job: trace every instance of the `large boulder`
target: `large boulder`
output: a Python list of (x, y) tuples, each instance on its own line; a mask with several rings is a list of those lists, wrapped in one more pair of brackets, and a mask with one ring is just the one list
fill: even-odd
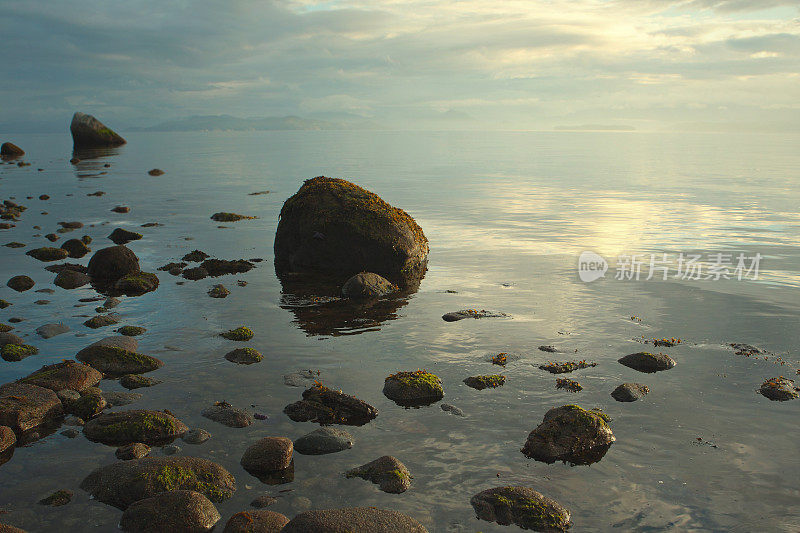
[(80, 488), (89, 493), (99, 501), (124, 510), (133, 503), (166, 491), (189, 490), (198, 491), (217, 504), (231, 497), (236, 489), (235, 478), (221, 466), (207, 459), (179, 456), (168, 457), (148, 457), (115, 463), (98, 468), (87, 476), (81, 483)]
[(515, 524), (521, 528), (547, 532), (564, 531), (570, 527), (570, 512), (557, 502), (530, 488), (506, 486), (485, 490), (473, 496), (470, 501), (479, 519), (504, 525)]
[(439, 377), (424, 370), (412, 371), (397, 372), (385, 378), (383, 394), (399, 404), (405, 406), (418, 406), (431, 404), (442, 399), (445, 393)]
[(305, 181), (297, 193), (288, 199), (282, 207), (274, 244), (276, 270), (280, 272), (309, 271), (327, 272), (351, 276), (363, 271), (374, 272), (401, 286), (406, 286), (421, 278), (425, 271), (429, 247), (427, 239), (419, 226), (406, 212), (387, 203), (375, 194), (345, 180), (320, 176)]
[(73, 360), (66, 360), (61, 362), (44, 366), (26, 377), (19, 380), (20, 383), (30, 384), (49, 389), (56, 392), (67, 389), (77, 391), (81, 391), (98, 383), (102, 378), (102, 374), (90, 366), (82, 364)]
[(119, 527), (122, 531), (128, 532), (145, 533), (173, 532), (196, 533), (211, 531), (219, 520), (221, 516), (212, 502), (205, 496), (199, 492), (187, 490), (164, 492), (134, 503), (125, 510), (120, 520)]
[(132, 410), (128, 411), (117, 411), (104, 414), (87, 422), (83, 429), (84, 434), (88, 439), (110, 445), (121, 445), (139, 442), (151, 445), (160, 445), (167, 444), (186, 433), (188, 427), (175, 417), (165, 412), (145, 410)]
[(610, 418), (599, 410), (586, 410), (576, 405), (565, 405), (549, 410), (545, 415), (542, 423), (530, 433), (524, 446), (521, 451), (526, 456), (539, 461), (550, 463), (560, 460), (575, 465), (591, 464), (600, 460), (608, 450), (611, 444), (616, 440), (608, 423)]
[(73, 139), (73, 145), (75, 149), (115, 146), (123, 145), (127, 142), (119, 135), (92, 116), (77, 111), (73, 116), (70, 127), (70, 129)]
[(102, 281), (115, 281), (127, 275), (136, 273), (140, 271), (139, 261), (135, 253), (128, 248), (121, 245), (101, 249), (94, 253), (88, 264), (88, 274), (92, 279)]
[(0, 387), (0, 424), (12, 428), (15, 432), (20, 433), (49, 422), (63, 415), (63, 407), (56, 393), (49, 389), (33, 385), (21, 383), (8, 383)]
[(280, 532), (284, 533), (427, 533), (427, 529), (415, 519), (396, 511), (377, 509), (373, 507), (363, 507), (359, 508), (347, 508), (306, 511), (295, 516)]
[(163, 361), (151, 356), (135, 352), (135, 347), (138, 343), (133, 338), (121, 336), (103, 339), (92, 344), (78, 352), (76, 356), (77, 360), (89, 365), (105, 374), (119, 376), (130, 374), (141, 374), (155, 370), (163, 366)]

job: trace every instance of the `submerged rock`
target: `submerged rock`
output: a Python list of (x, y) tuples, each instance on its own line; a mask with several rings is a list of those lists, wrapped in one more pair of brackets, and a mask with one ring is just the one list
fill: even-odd
[(323, 427), (301, 437), (294, 441), (294, 450), (298, 453), (305, 455), (319, 455), (339, 452), (351, 448), (354, 444), (354, 438), (347, 431), (327, 427)]
[(470, 501), (479, 519), (504, 525), (514, 524), (523, 529), (546, 532), (564, 531), (570, 527), (570, 512), (559, 503), (530, 488), (506, 486), (485, 490), (473, 496)]
[(450, 312), (443, 315), (442, 319), (447, 322), (453, 322), (469, 318), (481, 319), (482, 318), (495, 318), (506, 317), (505, 313), (500, 313), (484, 310), (467, 309), (454, 312)]
[(110, 247), (101, 249), (94, 253), (88, 264), (88, 275), (95, 280), (110, 282), (115, 281), (127, 275), (136, 273), (140, 271), (139, 262), (137, 256), (128, 248), (122, 245)]
[(140, 240), (143, 236), (141, 233), (133, 232), (119, 227), (114, 229), (108, 237), (111, 241), (118, 245), (122, 245), (135, 240)]
[(649, 388), (645, 385), (634, 383), (623, 383), (612, 391), (611, 395), (616, 401), (623, 402), (632, 402), (642, 398), (649, 393)]
[(461, 409), (456, 406), (450, 404), (442, 403), (440, 406), (442, 410), (456, 416), (462, 417), (466, 416), (462, 409)]
[(45, 366), (25, 377), (18, 382), (43, 387), (56, 392), (66, 390), (81, 391), (98, 383), (102, 378), (102, 374), (90, 366), (71, 360), (66, 360), (61, 362)]
[(120, 377), (120, 385), (127, 389), (132, 389), (148, 387), (163, 383), (162, 381), (154, 378), (135, 374), (127, 374)]
[(616, 440), (607, 421), (611, 419), (599, 410), (588, 411), (576, 405), (566, 405), (549, 410), (545, 415), (542, 423), (530, 433), (522, 450), (523, 454), (533, 459), (547, 463), (552, 463), (559, 460), (576, 465), (590, 464), (599, 461), (605, 454), (612, 443)]
[(287, 533), (332, 532), (341, 533), (428, 533), (426, 528), (416, 520), (397, 511), (377, 509), (373, 507), (351, 508), (317, 510), (307, 511), (299, 514), (286, 524), (280, 532)]
[(69, 490), (58, 490), (49, 496), (37, 502), (41, 505), (55, 507), (67, 505), (71, 501), (73, 496), (73, 492)]
[(121, 460), (129, 460), (140, 459), (147, 456), (150, 453), (151, 449), (147, 444), (137, 442), (121, 446), (115, 451), (115, 456)]
[(423, 370), (418, 370), (411, 372), (398, 372), (385, 378), (383, 392), (385, 396), (401, 405), (411, 406), (427, 405), (443, 399), (444, 391), (441, 380), (435, 375)]
[(263, 358), (262, 354), (253, 348), (239, 348), (228, 352), (225, 356), (226, 360), (239, 364), (251, 364), (261, 362)]
[(143, 397), (143, 395), (139, 393), (122, 392), (114, 391), (112, 392), (103, 392), (103, 395), (109, 407), (115, 407), (128, 405), (137, 401)]
[(56, 324), (45, 324), (41, 326), (36, 329), (36, 333), (44, 339), (49, 339), (55, 336), (63, 334), (69, 331), (69, 327), (63, 324), (60, 323)]
[(497, 388), (504, 385), (506, 378), (502, 375), (483, 375), (479, 376), (472, 376), (463, 380), (463, 383), (472, 388), (478, 390), (482, 390), (488, 388)]
[(367, 423), (378, 415), (377, 409), (367, 403), (352, 396), (347, 395), (340, 391), (336, 391), (319, 384), (305, 390), (302, 395), (303, 399), (297, 402), (287, 405), (283, 411), (294, 421), (300, 422), (307, 421), (316, 422), (322, 424), (337, 424), (361, 426)]
[(349, 275), (364, 271), (374, 272), (402, 286), (406, 286), (422, 277), (426, 269), (428, 241), (418, 224), (404, 211), (388, 204), (375, 194), (347, 181), (319, 176), (305, 181), (297, 193), (287, 200), (282, 207), (274, 245), (276, 269), (280, 272), (297, 271), (332, 272)]
[(204, 417), (229, 427), (240, 428), (250, 426), (253, 422), (253, 417), (245, 410), (236, 407), (226, 402), (216, 402), (211, 406), (204, 409), (201, 413)]
[(346, 473), (346, 478), (359, 477), (379, 485), (380, 490), (385, 492), (398, 494), (406, 491), (410, 486), (412, 477), (405, 465), (393, 456), (383, 456), (371, 462), (351, 470)]
[(775, 401), (785, 401), (799, 398), (799, 394), (800, 388), (796, 387), (794, 380), (780, 376), (766, 380), (760, 387), (759, 392), (768, 399)]
[(57, 275), (53, 283), (57, 286), (66, 290), (70, 290), (84, 286), (91, 282), (91, 278), (83, 273), (67, 269), (63, 269)]
[(197, 533), (211, 531), (222, 517), (212, 502), (205, 496), (199, 492), (188, 490), (164, 492), (131, 504), (124, 512), (120, 520), (119, 527), (122, 531), (139, 533), (150, 532), (186, 532)]
[(197, 445), (201, 444), (205, 442), (210, 439), (212, 435), (207, 431), (201, 428), (197, 428), (188, 431), (183, 435), (182, 440), (188, 444)]
[(82, 481), (80, 488), (88, 492), (97, 500), (121, 509), (125, 509), (135, 502), (166, 491), (193, 490), (201, 493), (214, 502), (218, 503), (231, 497), (236, 489), (235, 481), (232, 475), (220, 465), (206, 459), (181, 456), (149, 457), (116, 463), (98, 468)]
[(69, 255), (68, 251), (62, 248), (46, 247), (42, 247), (27, 251), (26, 255), (43, 262), (49, 262), (64, 259)]
[(15, 276), (9, 279), (7, 283), (8, 287), (18, 292), (23, 292), (28, 290), (32, 288), (35, 284), (34, 280), (28, 276), (24, 275), (18, 275), (20, 276)]
[(343, 297), (355, 299), (361, 299), (378, 298), (397, 291), (398, 287), (378, 274), (367, 272), (362, 272), (353, 276), (345, 282), (342, 288)]
[(79, 112), (76, 112), (73, 116), (70, 126), (70, 130), (73, 140), (73, 145), (74, 149), (116, 146), (122, 145), (126, 143), (124, 139), (93, 116)]
[(189, 428), (172, 415), (160, 411), (144, 410), (131, 410), (129, 411), (119, 411), (107, 413), (87, 422), (82, 431), (88, 439), (110, 445), (119, 445), (139, 442), (151, 445), (161, 445), (166, 444), (183, 435)]
[(250, 510), (234, 514), (228, 521), (222, 533), (278, 533), (290, 521), (285, 515), (275, 512), (267, 510)]
[(8, 383), (0, 387), (0, 425), (8, 426), (18, 434), (54, 420), (63, 415), (63, 407), (56, 393), (49, 389), (33, 385), (21, 383)]
[(654, 354), (647, 352), (638, 352), (623, 357), (618, 360), (620, 364), (641, 372), (650, 373), (671, 369), (676, 365), (675, 361), (667, 355), (662, 353)]
[(130, 339), (136, 341), (128, 337), (111, 337), (97, 342), (83, 349), (76, 354), (76, 359), (89, 365), (106, 374), (112, 375), (137, 374), (145, 373), (162, 367), (164, 363), (160, 360), (154, 357), (138, 353), (132, 350), (126, 349), (131, 345), (117, 339)]

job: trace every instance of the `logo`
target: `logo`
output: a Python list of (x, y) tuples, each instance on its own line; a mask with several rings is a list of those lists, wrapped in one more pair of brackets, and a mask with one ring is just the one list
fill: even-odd
[(579, 276), (582, 282), (591, 282), (604, 277), (606, 272), (608, 269), (608, 262), (601, 256), (593, 252), (585, 251), (579, 255)]

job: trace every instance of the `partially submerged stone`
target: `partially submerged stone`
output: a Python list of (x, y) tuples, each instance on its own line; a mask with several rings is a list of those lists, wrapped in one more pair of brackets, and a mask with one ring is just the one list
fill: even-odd
[(140, 271), (139, 262), (135, 253), (128, 248), (121, 245), (101, 249), (95, 252), (88, 264), (88, 275), (95, 280), (107, 282), (113, 282), (127, 275), (136, 273)]
[(248, 412), (223, 401), (219, 401), (201, 411), (202, 416), (216, 422), (220, 423), (229, 427), (239, 428), (246, 427), (252, 424), (254, 418)]
[(137, 296), (154, 291), (159, 287), (159, 279), (154, 273), (139, 272), (128, 274), (118, 279), (114, 286), (116, 290), (128, 296)]
[(56, 277), (53, 283), (57, 286), (66, 290), (75, 289), (87, 285), (91, 282), (91, 278), (86, 274), (68, 269), (63, 269)]
[(93, 344), (83, 349), (76, 355), (76, 359), (89, 365), (106, 374), (119, 376), (127, 374), (139, 374), (148, 372), (162, 367), (164, 363), (157, 358), (143, 354), (115, 345), (110, 344), (108, 340), (104, 339)]
[(151, 450), (150, 446), (140, 442), (136, 442), (118, 447), (114, 455), (119, 459), (125, 461), (129, 460), (140, 459), (149, 455)]
[(443, 403), (439, 405), (442, 410), (455, 416), (464, 417), (466, 416), (462, 409), (456, 406), (449, 404)]
[(103, 391), (103, 395), (109, 407), (115, 407), (128, 405), (137, 401), (143, 397), (141, 393), (121, 392), (117, 391), (107, 392)]
[(393, 456), (383, 456), (373, 461), (353, 469), (346, 473), (346, 478), (359, 477), (379, 485), (380, 490), (385, 492), (398, 494), (406, 491), (410, 487), (412, 477), (405, 465)]
[(439, 377), (424, 370), (418, 370), (409, 372), (398, 372), (385, 378), (383, 392), (385, 396), (401, 405), (410, 406), (428, 405), (442, 399), (445, 393)]
[(467, 309), (454, 312), (450, 312), (443, 315), (442, 319), (447, 322), (452, 322), (462, 320), (468, 318), (473, 318), (477, 319), (486, 318), (498, 318), (507, 316), (506, 314), (485, 310)]
[(33, 346), (25, 344), (19, 345), (10, 343), (3, 345), (0, 349), (0, 354), (5, 361), (12, 362), (18, 362), (32, 355), (38, 354), (38, 349)]
[(2, 332), (0, 335), (0, 347), (10, 344), (21, 346), (25, 344), (24, 340), (18, 336), (12, 333), (6, 332)]
[(74, 149), (105, 147), (124, 145), (127, 142), (115, 132), (102, 123), (93, 116), (79, 112), (76, 112), (73, 116), (70, 126), (70, 130), (73, 140)]
[(114, 229), (108, 237), (111, 241), (118, 245), (122, 245), (135, 240), (140, 240), (143, 236), (141, 233), (133, 232), (119, 227)]
[(158, 494), (133, 503), (124, 511), (120, 520), (119, 527), (122, 531), (139, 533), (150, 532), (187, 532), (198, 533), (211, 531), (222, 517), (212, 502), (205, 496), (199, 492), (187, 490), (177, 490)]
[(155, 168), (148, 171), (148, 175), (156, 177), (159, 176), (164, 175), (165, 172), (163, 170), (156, 168)]
[(616, 401), (623, 402), (632, 402), (642, 398), (649, 393), (649, 388), (645, 385), (634, 383), (623, 383), (612, 391), (611, 395)]
[[(186, 254), (182, 257), (182, 261), (197, 262), (201, 262), (210, 257), (208, 254), (200, 250), (194, 250)], [(182, 266), (186, 266), (185, 264)]]
[(463, 381), (466, 385), (477, 390), (482, 390), (488, 388), (497, 388), (504, 385), (506, 377), (502, 375), (482, 375), (478, 376), (472, 376), (465, 379)]
[(323, 427), (314, 431), (299, 438), (294, 441), (294, 450), (298, 453), (305, 455), (319, 455), (339, 452), (351, 448), (354, 444), (354, 438), (346, 431), (334, 428), (327, 427)]
[(34, 280), (28, 276), (24, 275), (19, 275), (13, 277), (9, 279), (6, 285), (10, 288), (18, 292), (23, 292), (28, 290), (32, 288), (35, 284)]
[(263, 476), (272, 476), (288, 469), (292, 466), (293, 456), (293, 444), (290, 439), (283, 437), (265, 437), (248, 447), (244, 453), (240, 461), (241, 466), (249, 473), (260, 478)]
[(262, 354), (256, 350), (248, 347), (249, 348), (238, 348), (229, 352), (225, 356), (226, 360), (239, 364), (251, 364), (261, 362), (263, 358)]
[(247, 216), (235, 213), (227, 212), (218, 212), (209, 217), (213, 220), (219, 222), (234, 222), (246, 219), (254, 219), (258, 217), (253, 216)]
[(102, 374), (90, 366), (82, 364), (73, 360), (66, 360), (61, 362), (45, 366), (25, 377), (20, 379), (19, 382), (43, 387), (56, 392), (64, 390), (73, 390), (78, 392), (95, 385), (102, 379)]
[(131, 410), (105, 413), (87, 422), (82, 431), (88, 439), (110, 445), (120, 445), (139, 442), (151, 445), (159, 445), (168, 444), (185, 433), (189, 428), (175, 417), (165, 412), (148, 410)]
[(13, 143), (9, 142), (4, 142), (0, 147), (0, 156), (7, 158), (13, 158), (22, 156), (25, 154), (24, 150), (19, 147)]
[(49, 339), (58, 335), (64, 334), (69, 331), (69, 327), (64, 324), (60, 323), (55, 323), (53, 324), (45, 324), (41, 326), (36, 329), (36, 333), (44, 339)]
[(107, 326), (117, 324), (119, 321), (118, 317), (109, 313), (108, 315), (98, 315), (87, 320), (83, 324), (89, 328), (96, 329)]
[(120, 377), (120, 385), (129, 390), (139, 388), (150, 387), (162, 383), (162, 381), (154, 378), (135, 374), (127, 374)]
[(0, 425), (8, 426), (17, 433), (21, 433), (41, 425), (51, 422), (64, 414), (61, 402), (54, 391), (34, 385), (19, 383), (8, 383), (0, 387)]
[(760, 393), (767, 398), (774, 401), (784, 401), (798, 399), (800, 388), (796, 387), (794, 380), (782, 376), (773, 378), (764, 381), (759, 390)]
[(204, 429), (199, 428), (195, 428), (188, 431), (183, 435), (182, 440), (188, 444), (197, 445), (201, 444), (205, 442), (211, 438), (211, 433)]
[(518, 486), (507, 486), (488, 489), (473, 496), (470, 501), (479, 519), (504, 525), (514, 524), (523, 529), (546, 532), (566, 531), (571, 525), (569, 511), (559, 503), (530, 488)]
[(582, 385), (577, 381), (571, 379), (565, 378), (558, 378), (556, 381), (556, 389), (565, 389), (571, 392), (578, 392), (584, 389), (583, 388)]
[(250, 510), (234, 514), (228, 521), (222, 533), (278, 533), (290, 521), (285, 515), (275, 512), (267, 510)]
[(579, 361), (555, 362), (549, 362), (543, 365), (540, 365), (539, 368), (553, 374), (569, 373), (578, 370), (597, 366), (597, 363), (593, 362), (586, 362), (584, 359)]
[(100, 414), (106, 408), (107, 403), (100, 390), (93, 387), (84, 390), (81, 394), (80, 398), (65, 405), (65, 410), (70, 413), (79, 417), (84, 420), (89, 420)]
[(196, 281), (208, 277), (208, 271), (201, 267), (195, 267), (193, 268), (189, 268), (182, 271), (182, 277), (189, 280)]
[(67, 251), (68, 257), (73, 258), (81, 258), (88, 254), (91, 250), (83, 240), (79, 239), (69, 239), (62, 244), (61, 248)]
[(207, 259), (201, 263), (200, 268), (204, 269), (210, 276), (215, 277), (230, 274), (244, 273), (254, 268), (255, 265), (249, 261), (243, 259), (235, 260), (211, 259)]
[(576, 465), (590, 464), (599, 461), (605, 454), (612, 443), (616, 440), (607, 421), (611, 419), (599, 410), (586, 410), (576, 405), (565, 405), (549, 410), (545, 415), (542, 423), (530, 433), (522, 450), (523, 454), (533, 459), (547, 463), (552, 463), (559, 460)]
[(71, 500), (73, 496), (73, 492), (69, 490), (62, 489), (55, 492), (49, 496), (44, 498), (38, 502), (41, 505), (55, 507), (67, 505)]
[(330, 509), (306, 511), (297, 515), (282, 528), (281, 533), (308, 533), (312, 532), (351, 533), (427, 533), (427, 529), (416, 520), (397, 511), (378, 509), (371, 507)]
[(140, 335), (148, 331), (144, 327), (127, 325), (119, 328), (116, 331), (122, 335), (132, 337)]
[(346, 281), (342, 288), (342, 293), (344, 297), (354, 299), (363, 299), (380, 298), (398, 290), (398, 287), (378, 274), (370, 272), (362, 272), (353, 276)]
[(328, 388), (320, 384), (316, 384), (303, 392), (302, 400), (288, 405), (284, 408), (284, 412), (293, 420), (298, 422), (309, 421), (324, 424), (337, 424), (361, 426), (367, 423), (376, 417), (378, 413), (377, 409), (362, 400)]
[(224, 298), (230, 295), (230, 291), (221, 284), (216, 284), (208, 291), (208, 295), (213, 298)]
[(641, 372), (650, 373), (671, 369), (676, 365), (675, 361), (667, 355), (662, 353), (654, 354), (647, 352), (638, 352), (623, 357), (618, 360), (620, 364)]
[(170, 456), (166, 457), (147, 457), (140, 459), (116, 463), (98, 468), (83, 480), (80, 487), (91, 494), (97, 500), (124, 510), (133, 503), (166, 491), (185, 490), (193, 490), (201, 493), (214, 502), (219, 503), (231, 497), (236, 489), (235, 481), (232, 475), (220, 465), (206, 459), (182, 456)]
[(253, 338), (254, 334), (252, 330), (244, 325), (239, 327), (222, 333), (219, 335), (226, 339), (236, 341), (247, 341)]
[(68, 251), (62, 248), (46, 247), (42, 247), (27, 251), (26, 255), (43, 262), (49, 262), (64, 259), (69, 255)]

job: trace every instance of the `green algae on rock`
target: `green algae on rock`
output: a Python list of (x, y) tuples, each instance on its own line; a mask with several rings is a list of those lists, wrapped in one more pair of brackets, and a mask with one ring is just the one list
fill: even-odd
[(255, 349), (247, 347), (248, 348), (237, 348), (225, 354), (225, 359), (238, 364), (251, 364), (261, 362), (263, 358), (262, 354)]
[(189, 428), (179, 420), (166, 412), (147, 410), (132, 410), (128, 411), (117, 411), (104, 414), (87, 422), (82, 431), (88, 439), (110, 445), (121, 445), (139, 442), (151, 445), (159, 445), (166, 444), (183, 435)]
[(521, 451), (527, 457), (546, 463), (552, 463), (559, 460), (575, 465), (585, 465), (600, 461), (616, 438), (607, 422), (611, 419), (600, 410), (586, 410), (576, 405), (571, 404), (551, 409), (545, 415), (542, 423), (530, 433)]
[(571, 526), (570, 517), (570, 512), (559, 503), (530, 488), (518, 486), (507, 486), (487, 489), (471, 497), (470, 502), (479, 519), (504, 525), (514, 524), (523, 529), (527, 529), (543, 532), (553, 532), (564, 531)]
[(219, 335), (226, 339), (236, 341), (247, 341), (253, 338), (254, 334), (252, 330), (244, 325), (239, 327), (222, 333)]
[(29, 356), (38, 354), (38, 349), (34, 346), (23, 344), (24, 345), (9, 344), (11, 343), (3, 345), (0, 349), (0, 354), (5, 361), (12, 362), (18, 362)]
[(42, 247), (27, 251), (26, 255), (43, 262), (49, 262), (64, 259), (68, 257), (69, 253), (66, 249), (50, 247)]
[(73, 145), (74, 149), (105, 147), (122, 145), (126, 143), (124, 139), (93, 116), (79, 112), (76, 112), (73, 116), (70, 126), (70, 131), (73, 138)]
[(18, 381), (24, 383), (40, 386), (54, 391), (69, 390), (80, 391), (97, 384), (102, 378), (102, 374), (92, 367), (72, 360), (66, 360), (61, 362), (45, 366)]
[(384, 492), (398, 494), (406, 491), (410, 487), (412, 477), (405, 465), (393, 456), (383, 456), (373, 461), (348, 471), (345, 475), (348, 478), (358, 477), (379, 485), (380, 490)]
[(505, 384), (506, 377), (502, 375), (482, 375), (478, 376), (472, 376), (465, 379), (463, 381), (466, 385), (477, 390), (482, 390), (488, 388), (497, 388)]
[(540, 365), (539, 368), (553, 374), (569, 373), (577, 370), (598, 366), (595, 362), (588, 363), (584, 360), (579, 361), (555, 362), (549, 362), (543, 365)]
[(444, 391), (440, 377), (424, 370), (412, 371), (397, 372), (385, 378), (383, 392), (385, 396), (401, 405), (413, 406), (430, 404), (443, 399)]
[(159, 287), (159, 279), (155, 274), (140, 271), (123, 276), (115, 282), (114, 289), (128, 296), (137, 296), (154, 291)]
[(258, 217), (252, 216), (247, 216), (229, 212), (218, 212), (209, 217), (213, 220), (219, 222), (234, 222), (247, 219), (255, 219)]
[(117, 346), (105, 344), (95, 343), (83, 349), (76, 355), (76, 359), (91, 366), (105, 374), (113, 375), (138, 374), (149, 372), (162, 367), (164, 363), (157, 358), (139, 353)]

